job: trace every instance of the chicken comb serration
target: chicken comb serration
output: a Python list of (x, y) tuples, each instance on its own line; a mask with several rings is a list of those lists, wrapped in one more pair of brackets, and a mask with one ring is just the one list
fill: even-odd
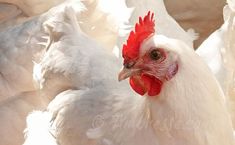
[(135, 31), (131, 31), (127, 41), (126, 44), (123, 45), (122, 55), (124, 59), (124, 63), (129, 61), (138, 57), (140, 46), (142, 42), (152, 34), (155, 33), (155, 29), (154, 28), (155, 24), (155, 20), (153, 19), (154, 15), (154, 13), (152, 13), (149, 11), (147, 15), (142, 19), (143, 18), (139, 17), (139, 23), (136, 23), (135, 27)]

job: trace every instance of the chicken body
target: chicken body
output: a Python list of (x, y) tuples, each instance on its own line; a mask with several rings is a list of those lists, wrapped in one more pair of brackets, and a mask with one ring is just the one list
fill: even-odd
[[(144, 144), (151, 145), (180, 145), (184, 144), (191, 145), (233, 145), (234, 143), (232, 124), (223, 101), (223, 94), (208, 67), (194, 51), (181, 41), (157, 35), (152, 36), (141, 44), (140, 49), (143, 50), (154, 46), (177, 56), (178, 72), (171, 80), (165, 82), (159, 95), (151, 97), (147, 95), (142, 97), (134, 93), (125, 81), (120, 83), (116, 80), (120, 64), (118, 60), (111, 54), (106, 51), (83, 33), (80, 30), (72, 11), (66, 11), (65, 16), (67, 21), (60, 30), (64, 33), (57, 39), (62, 41), (55, 42), (47, 52), (41, 63), (43, 85), (46, 88), (53, 89), (45, 86), (56, 80), (57, 84), (68, 83), (67, 87), (62, 87), (60, 92), (50, 104), (45, 112), (36, 112), (29, 115), (28, 119), (27, 138), (24, 145), (33, 145), (46, 143), (52, 145), (88, 145), (140, 145)], [(54, 76), (49, 79), (43, 79), (48, 76), (53, 76), (49, 74), (55, 74), (62, 79), (58, 81)], [(61, 24), (58, 20), (55, 24)]]
[(220, 28), (210, 35), (207, 40), (204, 41), (202, 45), (198, 48), (196, 52), (199, 54), (208, 65), (216, 77), (220, 84), (223, 90), (226, 97), (225, 99), (229, 109), (231, 115), (233, 120), (233, 124), (235, 124), (235, 116), (234, 118), (235, 110), (234, 108), (235, 106), (234, 79), (234, 56), (235, 42), (234, 40), (235, 34), (234, 30), (235, 26), (233, 22), (235, 11), (234, 12), (234, 7), (235, 1), (228, 1), (228, 5), (224, 7), (224, 23)]
[[(63, 24), (65, 23), (63, 18), (64, 9), (71, 6), (76, 7), (77, 12), (74, 12), (74, 17), (80, 19), (74, 23), (80, 23), (84, 34), (88, 35), (101, 44), (98, 45), (105, 45), (109, 53), (114, 44), (117, 33), (116, 27), (111, 28), (115, 24), (110, 25), (107, 18), (109, 15), (105, 13), (98, 7), (96, 1), (86, 1), (84, 4), (79, 1), (72, 1), (70, 2), (66, 2), (37, 17), (35, 17), (24, 23), (0, 32), (1, 41), (0, 48), (0, 68), (1, 66), (0, 75), (0, 115), (1, 129), (0, 133), (1, 138), (0, 145), (21, 145), (23, 142), (23, 133), (26, 126), (26, 117), (28, 113), (34, 110), (41, 110), (45, 109), (49, 102), (59, 93), (66, 88), (75, 87), (68, 83), (66, 85), (66, 77), (61, 77), (60, 81), (55, 73), (51, 76), (46, 74), (46, 79), (53, 80), (53, 77), (57, 79), (58, 84), (54, 81), (49, 81), (51, 84), (40, 90), (41, 84), (44, 85), (43, 80), (38, 84), (34, 82), (40, 80), (41, 67), (38, 63), (42, 60), (40, 59), (52, 44), (53, 48), (62, 44), (64, 48), (63, 38), (58, 41), (61, 33), (57, 33), (62, 25), (57, 25), (56, 28), (50, 26), (53, 26), (53, 19), (58, 20)], [(99, 37), (104, 30), (108, 34), (103, 37)], [(61, 57), (61, 53), (57, 53), (54, 51), (57, 56)], [(89, 9), (83, 10), (85, 4)], [(102, 21), (102, 25), (100, 25), (100, 21)], [(101, 29), (97, 29), (98, 26)], [(105, 44), (101, 42), (106, 42)]]
[[(106, 16), (99, 12), (93, 13), (97, 6), (89, 0), (84, 3), (94, 8), (79, 16), (70, 11), (71, 15), (63, 14), (63, 10), (64, 6), (59, 6), (53, 9), (48, 13), (36, 19), (39, 24), (34, 21), (31, 23), (37, 23), (34, 34), (41, 28), (43, 24), (52, 39), (47, 51), (35, 70), (35, 76), (41, 88), (41, 95), (45, 96), (51, 100), (56, 96), (45, 112), (36, 112), (29, 116), (28, 121), (28, 137), (25, 144), (59, 144), (63, 145), (82, 144), (115, 144), (119, 145), (124, 144), (130, 145), (135, 144), (143, 144), (178, 145), (186, 144), (193, 145), (222, 145), (232, 145), (231, 124), (223, 105), (222, 96), (214, 79), (211, 75), (207, 68), (194, 53), (185, 45), (174, 40), (158, 36), (154, 37), (157, 43), (163, 47), (171, 48), (176, 51), (180, 58), (180, 69), (176, 76), (170, 81), (165, 83), (161, 93), (157, 98), (141, 97), (133, 92), (126, 82), (117, 83), (117, 74), (121, 65), (120, 60), (116, 59), (111, 53), (105, 51), (101, 46), (112, 48), (116, 39), (116, 29), (110, 29), (109, 25), (100, 25), (98, 27), (93, 27), (94, 22), (100, 23), (106, 21)], [(16, 144), (22, 141), (22, 136), (15, 140), (11, 140), (5, 132), (5, 127), (9, 127), (10, 134), (16, 136), (22, 132), (24, 127), (23, 121), (27, 113), (34, 109), (42, 109), (46, 105), (37, 100), (40, 98), (33, 99), (34, 93), (25, 94), (23, 92), (21, 97), (6, 101), (0, 106), (1, 110), (1, 119), (6, 124), (2, 124), (4, 132), (2, 144)], [(2, 63), (1, 67), (5, 67), (2, 73), (3, 82), (10, 82), (5, 78), (15, 78), (20, 79), (24, 78), (13, 74), (9, 74), (7, 66), (16, 66), (8, 62), (13, 60), (23, 65), (15, 65), (24, 69), (26, 63), (26, 71), (18, 72), (26, 77), (23, 82), (14, 80), (15, 84), (10, 84), (13, 90), (18, 92), (8, 91), (6, 96), (11, 96), (23, 91), (32, 91), (34, 88), (32, 84), (32, 77), (28, 78), (32, 72), (32, 66), (31, 57), (36, 52), (32, 52), (29, 58), (24, 57), (25, 59), (18, 58), (19, 54), (25, 54), (33, 46), (30, 46), (15, 53), (15, 49), (5, 41), (3, 45), (8, 44), (3, 47)], [(8, 122), (11, 118), (9, 112), (14, 116), (18, 115), (15, 110), (19, 105), (19, 117), (11, 124), (15, 124), (16, 128), (10, 128)], [(105, 29), (107, 32), (104, 37), (99, 37)], [(25, 36), (23, 41), (29, 39), (28, 35)], [(11, 29), (10, 31), (17, 31), (21, 29)], [(99, 45), (91, 39), (98, 40)], [(18, 90), (13, 87), (23, 87)], [(34, 40), (29, 43), (39, 42)], [(2, 34), (3, 39), (6, 33)], [(6, 58), (10, 61), (5, 62)], [(13, 36), (9, 34), (8, 38)], [(184, 40), (191, 43), (191, 36), (190, 41)], [(26, 87), (29, 83), (30, 87)]]
[(46, 40), (41, 37), (46, 35), (41, 26), (42, 22), (38, 21), (38, 18), (35, 18), (30, 21), (9, 29), (0, 32), (0, 38), (1, 36), (0, 44), (0, 64), (1, 68), (0, 73), (0, 101), (5, 100), (12, 96), (15, 96), (23, 92), (34, 91), (35, 89), (33, 82), (33, 76), (32, 78), (33, 68), (33, 59), (38, 54), (44, 50), (45, 46), (38, 45), (37, 43), (42, 42), (46, 43)]

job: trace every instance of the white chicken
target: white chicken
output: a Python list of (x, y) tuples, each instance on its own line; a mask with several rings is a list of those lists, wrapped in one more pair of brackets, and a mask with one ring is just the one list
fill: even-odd
[[(74, 1), (69, 1), (51, 9), (51, 10), (44, 14), (40, 16), (34, 18), (24, 23), (0, 32), (0, 36), (1, 40), (0, 49), (1, 52), (0, 57), (0, 67), (2, 68), (0, 71), (0, 84), (0, 101), (6, 99), (7, 97), (14, 96), (22, 92), (31, 91), (35, 90), (33, 83), (33, 79), (32, 75), (33, 71), (33, 61), (38, 62), (46, 47), (48, 47), (52, 42), (57, 40), (52, 40), (54, 37), (50, 35), (58, 35), (51, 33), (50, 22), (54, 19), (60, 19), (60, 13), (63, 13), (64, 7), (69, 6), (78, 7), (78, 10), (85, 9), (85, 7), (80, 6), (81, 1), (73, 0)], [(94, 0), (89, 0), (82, 2), (86, 7), (86, 10), (84, 10), (77, 16), (79, 19), (78, 23), (80, 24), (82, 31), (97, 41), (101, 45), (111, 51), (114, 46), (115, 46), (118, 33), (117, 25), (113, 22), (114, 16), (103, 11), (99, 6), (101, 2)], [(119, 8), (128, 9), (121, 4)], [(56, 29), (60, 29), (57, 26)], [(49, 41), (50, 43), (46, 42)], [(25, 56), (23, 55), (28, 54)]]
[(17, 95), (23, 92), (32, 91), (36, 90), (34, 89), (32, 74), (33, 70), (33, 63), (32, 61), (34, 57), (42, 51), (46, 47), (44, 46), (36, 44), (39, 42), (46, 43), (46, 39), (41, 38), (46, 35), (41, 26), (42, 22), (37, 20), (39, 18), (35, 18), (30, 21), (6, 30), (0, 32), (0, 68), (1, 66), (0, 75), (0, 102), (9, 98), (9, 97)]
[(42, 30), (40, 21), (36, 21), (39, 19), (34, 19), (30, 21), (23, 24), (7, 30), (0, 32), (0, 68), (1, 66), (0, 75), (0, 120), (1, 124), (0, 129), (0, 137), (1, 135), (0, 145), (19, 145), (23, 143), (24, 139), (23, 131), (26, 126), (25, 120), (28, 113), (35, 109), (41, 109), (46, 107), (49, 102), (48, 98), (44, 98), (38, 93), (33, 84), (33, 79), (32, 75), (33, 69), (33, 64), (32, 60), (35, 55), (40, 52), (45, 48), (40, 45), (36, 44), (40, 41), (40, 42), (47, 41), (41, 38), (45, 34)]
[(28, 113), (36, 109), (40, 110), (45, 108), (48, 104), (50, 100), (46, 97), (40, 94), (38, 90), (35, 88), (32, 75), (33, 71), (33, 60), (45, 50), (45, 46), (37, 43), (46, 44), (48, 40), (42, 37), (46, 36), (46, 32), (43, 30), (42, 25), (43, 21), (38, 17), (36, 17), (24, 23), (0, 32), (0, 53), (0, 68), (1, 66), (0, 75), (0, 123), (1, 121), (0, 134), (1, 138), (0, 145), (19, 145), (23, 143), (24, 139), (23, 131), (26, 126), (26, 117)]
[[(80, 19), (77, 21), (81, 26), (82, 31), (98, 42), (109, 50), (114, 46), (118, 33), (111, 16), (103, 11), (98, 7), (99, 1), (87, 1), (83, 3), (85, 6), (82, 5), (80, 1), (76, 1), (66, 2), (52, 9), (46, 13), (40, 16), (32, 18), (32, 19), (24, 23), (0, 32), (0, 68), (1, 66), (0, 75), (0, 123), (1, 121), (0, 134), (1, 138), (0, 145), (21, 145), (23, 142), (23, 131), (26, 126), (26, 117), (28, 113), (34, 110), (44, 110), (54, 96), (51, 87), (56, 88), (61, 92), (61, 86), (53, 82), (53, 86), (50, 86), (48, 93), (45, 85), (40, 91), (34, 86), (33, 77), (37, 81), (40, 77), (39, 73), (41, 66), (36, 62), (39, 62), (46, 49), (51, 46), (63, 44), (63, 40), (57, 41), (61, 33), (53, 33), (60, 29), (60, 25), (57, 25), (55, 29), (52, 29), (51, 24), (53, 25), (53, 19), (57, 19), (64, 23), (61, 19), (64, 12), (65, 7), (70, 6), (77, 8), (76, 16)], [(51, 79), (56, 76), (53, 75), (53, 77), (47, 76), (47, 79)], [(65, 86), (66, 81), (63, 81), (62, 86)], [(103, 33), (105, 36), (99, 38)], [(9, 138), (9, 136), (13, 136), (15, 138)], [(86, 5), (87, 9), (84, 9)], [(35, 67), (33, 68), (34, 63)]]
[(0, 123), (1, 121), (0, 134), (1, 138), (0, 145), (19, 145), (23, 143), (24, 139), (23, 131), (26, 126), (26, 117), (28, 113), (35, 109), (44, 109), (47, 105), (49, 103), (49, 99), (41, 95), (35, 87), (34, 84), (32, 75), (33, 71), (33, 65), (34, 65), (32, 60), (37, 58), (45, 49), (45, 45), (39, 45), (38, 43), (46, 45), (47, 42), (46, 33), (43, 29), (42, 24), (43, 22), (42, 17), (36, 17), (28, 21), (19, 25), (9, 28), (0, 32), (0, 68), (1, 66), (0, 75)]
[(21, 24), (24, 22), (25, 22), (35, 16), (37, 16), (47, 11), (52, 7), (57, 5), (61, 3), (66, 0), (49, 0), (45, 1), (35, 0), (0, 0), (0, 30), (3, 30), (7, 28), (10, 28), (19, 24)]
[(217, 30), (212, 34), (210, 36), (207, 40), (204, 41), (202, 45), (198, 48), (196, 52), (201, 56), (208, 65), (216, 77), (220, 84), (223, 90), (226, 97), (227, 104), (229, 108), (232, 118), (234, 126), (235, 124), (235, 90), (234, 92), (235, 86), (234, 77), (235, 59), (234, 61), (235, 55), (235, 26), (234, 22), (235, 14), (235, 1), (233, 0), (228, 0), (228, 5), (224, 7), (224, 24)]
[[(2, 32), (0, 37), (2, 38), (1, 49), (7, 50), (6, 53), (2, 53), (0, 57), (4, 60), (1, 60), (2, 65), (0, 66), (6, 69), (2, 69), (2, 78), (0, 92), (2, 92), (1, 98), (7, 98), (4, 96), (13, 96), (17, 94), (22, 91), (31, 91), (35, 88), (32, 84), (32, 79), (31, 75), (32, 71), (32, 54), (28, 55), (23, 60), (21, 55), (31, 51), (38, 51), (38, 49), (30, 49), (33, 48), (38, 48), (39, 46), (35, 44), (43, 40), (32, 41), (32, 39), (40, 39), (42, 34), (35, 36), (38, 32), (43, 33), (42, 35), (45, 35), (45, 32), (40, 28), (42, 23), (48, 18), (56, 14), (61, 7), (59, 6), (52, 9), (51, 13), (43, 14), (45, 15), (34, 19), (22, 26), (22, 25), (12, 29)], [(109, 2), (104, 0), (94, 1), (96, 0), (87, 0), (83, 2), (88, 9), (83, 13), (79, 17), (79, 23), (83, 31), (90, 36), (107, 48), (111, 50), (116, 43), (117, 39), (117, 26), (105, 21), (112, 21), (113, 19), (110, 20), (110, 16), (104, 14), (100, 9), (108, 13), (113, 13), (117, 16), (119, 14), (119, 9), (126, 13), (121, 15), (125, 19), (120, 23), (126, 22), (129, 17), (130, 9), (125, 8), (124, 0), (120, 1), (114, 0)], [(134, 7), (135, 10), (131, 18), (132, 24), (134, 24), (133, 20), (138, 16), (136, 15), (141, 15), (148, 9), (156, 9), (157, 13), (158, 33), (162, 34), (176, 38), (181, 39), (191, 45), (193, 38), (188, 36), (188, 35), (168, 14), (165, 8), (163, 1), (154, 2), (148, 1), (144, 7), (139, 4), (141, 3), (135, 3), (131, 0), (127, 0), (127, 4)], [(24, 12), (25, 11), (31, 11), (30, 16), (38, 14), (46, 10), (51, 6), (61, 2), (63, 0), (51, 0), (49, 4), (45, 6), (45, 3), (40, 3), (37, 8), (27, 9), (27, 5), (30, 5), (38, 1), (29, 1), (25, 0), (26, 5), (20, 1), (8, 1), (8, 3), (19, 5), (20, 8), (25, 8)], [(17, 35), (13, 41), (5, 41), (7, 37), (7, 39), (12, 36)], [(19, 74), (16, 75), (12, 69), (13, 68), (19, 70)], [(21, 77), (17, 77), (17, 79), (14, 79), (20, 74)], [(22, 43), (28, 39), (27, 43)], [(113, 1), (115, 4), (110, 5)], [(23, 29), (22, 32), (18, 30)], [(26, 47), (25, 50), (21, 48)], [(12, 51), (16, 49), (18, 51)]]
[[(56, 42), (50, 47), (42, 61), (41, 65), (43, 72), (42, 77), (50, 77), (49, 73), (58, 75), (52, 78), (52, 83), (57, 77), (70, 84), (62, 90), (49, 105), (45, 112), (35, 112), (30, 115), (27, 120), (28, 126), (27, 130), (25, 145), (35, 145), (39, 144), (56, 145), (124, 145), (180, 145), (184, 144), (189, 145), (233, 145), (234, 143), (232, 124), (223, 101), (223, 94), (211, 72), (208, 67), (195, 52), (180, 40), (171, 39), (164, 36), (155, 34), (153, 15), (149, 13), (144, 19), (140, 19), (139, 24), (136, 24), (135, 31), (131, 32), (127, 43), (123, 48), (124, 68), (119, 75), (119, 81), (130, 77), (129, 82), (133, 90), (141, 95), (136, 94), (129, 88), (127, 81), (117, 82), (117, 76), (119, 68), (119, 61), (111, 54), (106, 51), (83, 33), (80, 30), (74, 13), (71, 9), (67, 9), (63, 16), (66, 23), (62, 24), (59, 20), (53, 21), (54, 26), (58, 26), (62, 28), (55, 31), (60, 34)], [(49, 84), (51, 80), (46, 78), (43, 84)], [(54, 89), (52, 86), (47, 89)]]

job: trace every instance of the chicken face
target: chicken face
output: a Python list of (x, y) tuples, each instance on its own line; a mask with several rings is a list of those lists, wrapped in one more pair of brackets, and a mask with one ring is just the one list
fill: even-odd
[[(159, 94), (164, 83), (164, 82), (169, 80), (178, 72), (177, 54), (172, 51), (168, 49), (163, 47), (163, 45), (159, 45), (158, 41), (162, 41), (161, 40), (163, 36), (154, 35), (154, 22), (150, 16), (150, 12), (143, 20), (140, 17), (140, 22), (136, 25), (135, 32), (132, 31), (127, 41), (127, 45), (123, 46), (124, 69), (120, 72), (119, 77), (119, 81), (123, 80), (129, 77), (129, 82), (131, 86), (134, 91), (141, 95), (148, 94), (148, 96), (155, 96)], [(135, 35), (141, 35), (141, 32), (146, 37), (140, 36)], [(138, 44), (131, 44), (135, 42)], [(149, 26), (142, 26), (147, 25)]]

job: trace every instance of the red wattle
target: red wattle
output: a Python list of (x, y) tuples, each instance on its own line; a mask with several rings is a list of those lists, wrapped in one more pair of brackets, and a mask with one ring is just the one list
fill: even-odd
[(141, 81), (140, 77), (138, 76), (139, 77), (135, 76), (131, 76), (133, 77), (130, 77), (129, 81), (130, 85), (135, 92), (143, 96), (147, 91), (144, 86), (144, 85)]
[(155, 96), (159, 94), (161, 90), (163, 82), (162, 84), (162, 81), (161, 81), (155, 77), (150, 75), (144, 74), (141, 76), (141, 78), (145, 85), (147, 89), (149, 97), (150, 96)]
[(143, 95), (147, 92), (148, 92), (148, 96), (155, 96), (159, 94), (161, 90), (162, 84), (163, 84), (162, 81), (161, 81), (155, 77), (150, 75), (144, 74), (140, 75), (142, 76), (134, 76), (130, 77), (130, 84), (133, 90), (138, 93), (138, 94)]

